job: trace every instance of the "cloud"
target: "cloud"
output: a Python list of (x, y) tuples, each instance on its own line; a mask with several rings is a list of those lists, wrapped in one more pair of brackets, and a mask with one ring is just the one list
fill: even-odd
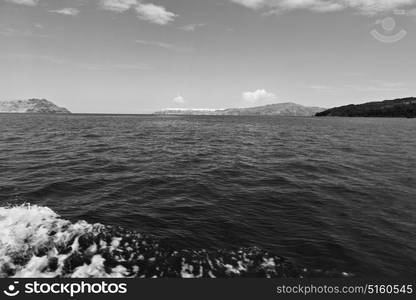
[[(174, 21), (178, 17), (175, 13), (168, 11), (165, 7), (157, 5), (150, 3), (142, 3), (141, 0), (99, 0), (99, 6), (101, 9), (115, 12), (122, 13), (134, 8), (139, 18), (148, 22), (160, 25), (166, 25)], [(56, 13), (64, 15), (73, 16), (79, 14), (79, 10), (75, 8), (64, 8), (57, 10), (51, 10), (50, 12)], [(7, 2), (23, 5), (30, 6), (36, 6), (40, 0), (4, 0)]]
[(198, 24), (189, 24), (181, 27), (181, 29), (188, 32), (192, 32), (196, 30), (201, 27), (206, 26), (206, 24), (200, 23)]
[(351, 88), (357, 91), (364, 92), (399, 92), (407, 90), (407, 87), (405, 83), (401, 82), (384, 82), (376, 81), (372, 83), (374, 84), (368, 84), (364, 86), (349, 86), (349, 88)]
[(74, 16), (78, 15), (80, 11), (78, 9), (74, 8), (61, 8), (63, 9), (55, 10), (50, 10), (50, 12), (59, 14), (64, 15), (70, 16)]
[(64, 65), (67, 66), (73, 66), (90, 71), (107, 71), (111, 72), (120, 71), (146, 71), (151, 69), (150, 65), (143, 63), (125, 63), (103, 64), (91, 64), (79, 63), (72, 61), (70, 61), (64, 58), (52, 56), (44, 54), (17, 53), (16, 53), (11, 53), (7, 54), (0, 54), (0, 60), (9, 60), (14, 62), (19, 61), (27, 63), (28, 61), (34, 62), (38, 61), (38, 62)]
[(38, 4), (39, 0), (6, 0), (6, 2), (8, 2), (21, 5), (32, 6), (36, 6)]
[(311, 88), (310, 89), (322, 91), (327, 91), (335, 89), (331, 86), (318, 84), (314, 84), (307, 87)]
[(231, 0), (231, 2), (237, 3), (247, 7), (249, 8), (256, 9), (261, 7), (265, 5), (267, 1), (263, 0)]
[(106, 65), (100, 64), (78, 64), (78, 67), (91, 71), (144, 71), (152, 69), (149, 65), (145, 64), (104, 64)]
[(167, 43), (158, 41), (138, 40), (134, 41), (139, 44), (149, 46), (153, 46), (174, 51), (177, 52), (181, 52), (186, 53), (191, 52), (194, 50), (192, 48), (184, 47), (182, 47)]
[(185, 102), (185, 98), (183, 96), (180, 95), (176, 96), (174, 99), (173, 97), (173, 102), (174, 102), (178, 104), (184, 104)]
[(326, 94), (333, 94), (338, 91), (338, 87), (324, 84), (313, 84), (305, 87), (317, 93)]
[(408, 6), (416, 4), (416, 0), (344, 0), (346, 8), (352, 8), (357, 10), (364, 14), (371, 14), (369, 15), (385, 12), (387, 12), (407, 7)]
[(173, 22), (177, 15), (171, 12), (167, 11), (164, 7), (155, 5), (150, 3), (148, 4), (138, 4), (138, 6), (136, 6), (136, 11), (140, 19), (148, 21), (155, 24), (162, 25), (166, 25), (171, 22)]
[(387, 12), (406, 7), (411, 5), (416, 4), (416, 0), (230, 0), (230, 1), (252, 9), (265, 9), (274, 12), (278, 12), (299, 9), (304, 9), (316, 12), (330, 12), (348, 9), (352, 9), (366, 15), (373, 15), (378, 13)]
[(7, 27), (3, 28), (0, 28), (0, 36), (9, 37), (33, 37), (46, 38), (50, 37), (48, 35), (40, 34), (36, 32), (35, 32), (31, 29), (18, 29)]
[(159, 6), (151, 3), (143, 3), (137, 0), (100, 0), (100, 7), (105, 10), (117, 12), (122, 13), (134, 8), (136, 12), (138, 17), (143, 20), (148, 21), (155, 24), (162, 25), (166, 25), (173, 21), (178, 16), (172, 12), (167, 11), (163, 6)]
[(136, 0), (100, 0), (100, 5), (102, 9), (121, 13), (126, 11), (133, 7), (138, 5), (138, 1)]
[(276, 95), (267, 91), (263, 89), (258, 89), (258, 90), (251, 92), (244, 92), (242, 95), (243, 100), (250, 103), (255, 103), (261, 101), (268, 101), (276, 99)]
[(16, 53), (15, 53), (11, 54), (3, 55), (0, 55), (0, 59), (12, 60), (17, 61), (39, 61), (46, 62), (54, 64), (62, 64), (66, 62), (66, 60), (61, 58), (57, 58), (52, 56), (39, 54)]

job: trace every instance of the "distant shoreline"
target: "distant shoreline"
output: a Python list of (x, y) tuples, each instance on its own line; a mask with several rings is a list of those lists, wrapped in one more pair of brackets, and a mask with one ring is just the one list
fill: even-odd
[(77, 116), (109, 116), (107, 117), (116, 116), (139, 116), (168, 118), (171, 117), (208, 117), (219, 117), (228, 118), (233, 117), (237, 118), (242, 117), (282, 118), (292, 118), (315, 119), (338, 119), (342, 118), (349, 119), (416, 119), (416, 117), (388, 116), (372, 116), (368, 117), (360, 116), (329, 116), (325, 117), (309, 116), (290, 116), (268, 115), (184, 115), (186, 114), (178, 115), (173, 114), (167, 115), (160, 115), (152, 113), (136, 113), (138, 114), (131, 113), (125, 114), (127, 113), (73, 113), (69, 114), (55, 113), (26, 113), (4, 112), (0, 112), (0, 116), (3, 115), (17, 115), (26, 116), (30, 115), (35, 116), (60, 116), (64, 117)]
[(220, 117), (271, 117), (292, 118), (317, 118), (314, 116), (290, 116), (268, 115), (207, 115), (175, 114), (163, 115), (152, 113), (73, 113), (69, 114), (57, 113), (30, 113), (4, 112), (0, 112), (0, 115), (41, 115), (46, 116), (44, 115), (55, 116), (80, 116), (84, 115), (85, 116), (89, 115), (94, 116), (140, 116), (163, 117)]
[(376, 102), (370, 102), (356, 105), (352, 104), (344, 106), (327, 109), (316, 107), (307, 107), (291, 102), (271, 104), (262, 106), (243, 108), (215, 109), (196, 109), (174, 108), (166, 109), (154, 112), (138, 113), (97, 113), (93, 112), (81, 113), (74, 113), (63, 107), (60, 107), (45, 99), (36, 99), (9, 101), (0, 101), (0, 114), (23, 114), (46, 115), (91, 115), (114, 116), (197, 116), (247, 116), (288, 117), (332, 117), (391, 118), (416, 118), (416, 98), (406, 98)]

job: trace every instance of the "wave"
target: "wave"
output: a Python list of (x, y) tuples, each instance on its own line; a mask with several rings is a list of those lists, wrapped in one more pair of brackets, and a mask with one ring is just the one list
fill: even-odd
[[(73, 222), (63, 219), (50, 208), (28, 204), (14, 207), (0, 207), (0, 277), (39, 278), (71, 277), (76, 278), (113, 278), (130, 277), (149, 278), (172, 277), (188, 278), (245, 277), (284, 277), (299, 278), (313, 275), (313, 271), (296, 267), (293, 263), (284, 258), (276, 256), (256, 247), (227, 250), (184, 249), (178, 250), (162, 244), (156, 239), (119, 227), (107, 226), (100, 224), (91, 224), (84, 221)], [(346, 273), (326, 272), (324, 276), (351, 276)]]

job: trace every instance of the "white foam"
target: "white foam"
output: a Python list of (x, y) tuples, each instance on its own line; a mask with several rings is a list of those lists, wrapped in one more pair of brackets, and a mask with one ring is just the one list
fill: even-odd
[[(0, 277), (8, 276), (7, 270), (14, 270), (14, 277), (22, 278), (27, 277), (31, 278), (36, 277), (55, 277), (61, 275), (65, 259), (78, 250), (79, 246), (78, 237), (87, 233), (97, 232), (103, 226), (98, 224), (93, 225), (83, 221), (72, 223), (66, 220), (61, 219), (56, 213), (49, 208), (33, 205), (24, 205), (13, 207), (0, 207)], [(85, 274), (101, 274), (100, 264), (94, 259)], [(74, 242), (70, 245), (72, 249), (68, 254), (59, 255), (56, 248), (60, 245), (67, 245), (74, 238)], [(58, 268), (52, 272), (45, 271), (51, 258), (57, 259)], [(28, 261), (21, 265), (15, 262), (16, 258), (23, 259), (28, 258)], [(97, 246), (92, 245), (87, 251), (96, 251)], [(37, 256), (40, 251), (47, 252), (43, 255)]]
[(107, 275), (104, 269), (104, 261), (106, 260), (99, 255), (95, 255), (92, 259), (90, 265), (85, 264), (82, 266), (77, 268), (74, 272), (71, 277), (74, 278), (79, 278), (98, 277), (108, 277), (105, 275)]
[[(100, 224), (90, 224), (84, 221), (73, 223), (63, 219), (50, 208), (33, 205), (24, 205), (13, 207), (0, 207), (0, 277), (34, 278), (41, 277), (47, 278), (62, 277), (87, 278), (92, 277), (96, 278), (143, 277), (150, 277), (163, 276), (167, 271), (183, 278), (218, 277), (216, 276), (234, 277), (253, 272), (269, 277), (279, 275), (283, 267), (281, 259), (267, 253), (256, 247), (243, 249), (237, 252), (229, 251), (208, 253), (204, 250), (196, 251), (171, 251), (159, 247), (158, 243), (149, 242), (138, 233), (134, 233), (110, 226), (106, 227)], [(175, 262), (178, 258), (182, 259), (178, 270)], [(352, 274), (342, 272), (342, 277), (350, 277)], [(167, 265), (169, 260), (173, 258), (173, 265)], [(262, 261), (258, 261), (258, 256), (262, 257)], [(308, 273), (306, 268), (302, 273)]]

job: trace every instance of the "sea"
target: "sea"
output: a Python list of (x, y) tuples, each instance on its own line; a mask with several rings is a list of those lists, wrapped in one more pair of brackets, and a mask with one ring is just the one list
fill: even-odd
[(309, 277), (408, 277), (416, 275), (416, 120), (381, 118), (334, 118), (251, 116), (205, 116), (0, 114), (0, 277)]

